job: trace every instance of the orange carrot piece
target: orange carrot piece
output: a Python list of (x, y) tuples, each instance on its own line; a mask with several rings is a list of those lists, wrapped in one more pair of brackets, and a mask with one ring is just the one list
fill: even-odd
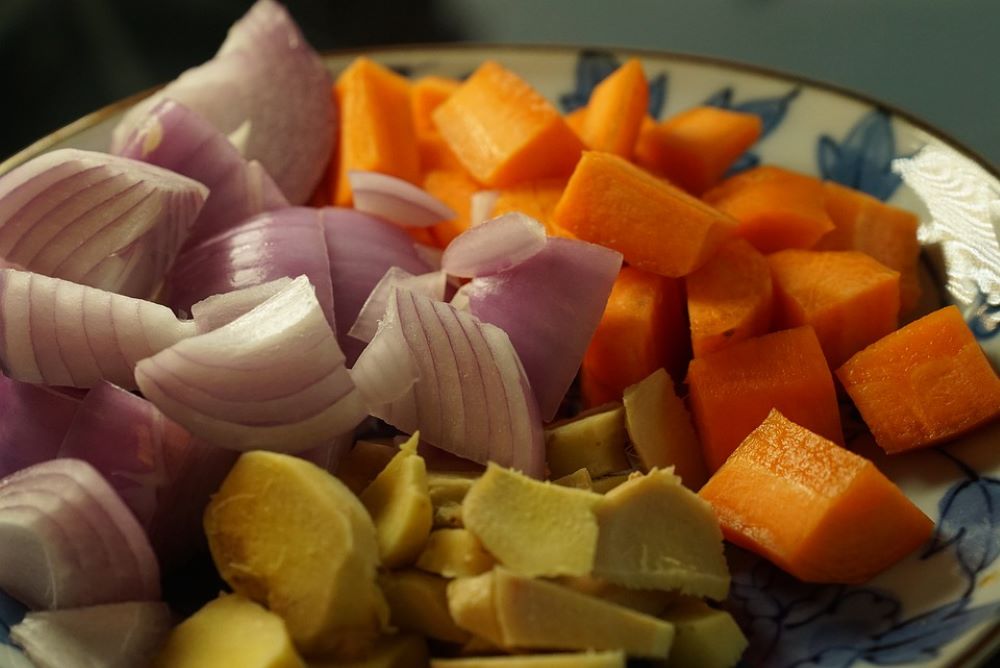
[(336, 180), (330, 184), (333, 204), (340, 206), (350, 205), (352, 200), (350, 186), (345, 174), (350, 170), (369, 170), (391, 175), (419, 184), (420, 170), (418, 146), (410, 108), (409, 81), (389, 69), (361, 56), (341, 73), (334, 87), (340, 115), (339, 137), (336, 146)]
[(537, 220), (544, 225), (550, 235), (555, 235), (559, 232), (555, 229), (553, 218), (555, 208), (568, 182), (565, 178), (553, 178), (529, 181), (498, 190), (498, 196), (491, 214), (492, 218), (516, 210)]
[(748, 434), (756, 428), (772, 409), (776, 408), (798, 423), (838, 443), (844, 443), (834, 382), (814, 331), (809, 327), (801, 327), (747, 340), (691, 362), (688, 369), (689, 399), (709, 470), (716, 471)]
[(716, 254), (702, 267), (686, 277), (687, 308), (690, 324), (692, 348), (695, 357), (701, 357), (744, 340), (767, 333), (771, 327), (773, 307), (773, 295), (771, 274), (766, 258), (744, 239), (733, 239), (722, 246)]
[(588, 409), (600, 406), (615, 401), (621, 401), (623, 395), (622, 391), (615, 391), (605, 386), (598, 380), (591, 375), (587, 373), (585, 368), (582, 368), (580, 375), (580, 385), (581, 397), (584, 409)]
[(632, 57), (597, 85), (594, 89), (587, 106), (580, 133), (585, 145), (591, 149), (615, 154), (625, 158), (631, 158), (642, 121), (648, 107), (649, 94), (647, 82), (640, 62)]
[(825, 234), (835, 228), (825, 209), (823, 183), (814, 178), (777, 167), (763, 166), (743, 172), (727, 179), (704, 195), (705, 201), (732, 216), (740, 222), (735, 234), (748, 240), (759, 250), (765, 254), (788, 248), (810, 248)]
[(583, 128), (585, 123), (587, 111), (587, 107), (583, 106), (565, 115), (564, 118), (567, 124), (583, 142)]
[(471, 196), (482, 188), (463, 170), (432, 170), (425, 175), (422, 185), (423, 189), (446, 204), (457, 215), (454, 219), (440, 223), (428, 228), (437, 246), (444, 248), (454, 238), (469, 228), (471, 211)]
[(747, 438), (698, 493), (713, 506), (726, 540), (766, 557), (787, 572), (806, 582), (863, 584), (928, 541), (935, 524), (869, 461), (787, 419), (775, 409)]
[(584, 153), (557, 206), (554, 215), (555, 223), (581, 239), (606, 246), (621, 252), (628, 263), (639, 268), (666, 276), (679, 277), (690, 273), (705, 263), (723, 240), (729, 237), (736, 224), (730, 217), (615, 155), (589, 151)]
[(866, 254), (854, 251), (807, 251), (790, 249), (769, 255), (767, 259), (774, 283), (775, 305), (775, 327), (782, 328), (810, 325), (815, 331), (831, 368), (836, 368), (861, 349), (895, 330), (898, 325), (899, 301), (899, 273), (886, 267)]
[(919, 242), (917, 238), (918, 218), (911, 212), (886, 204), (867, 194), (832, 182), (824, 182), (826, 210), (835, 228), (816, 243), (815, 250), (854, 250), (866, 253), (891, 269), (900, 272), (900, 291), (901, 313), (906, 314), (913, 310), (919, 300), (920, 290), (918, 275)]
[(438, 135), (431, 116), (434, 110), (450, 96), (461, 84), (460, 80), (437, 76), (425, 76), (413, 82), (411, 90), (411, 109), (413, 116), (414, 126), (418, 136)]
[(636, 160), (640, 165), (664, 176), (691, 194), (700, 195), (719, 182), (733, 162), (757, 141), (762, 131), (762, 123), (758, 115), (710, 107), (695, 107), (657, 124), (647, 125), (642, 135), (642, 146), (636, 149)]
[(966, 324), (957, 306), (948, 306), (906, 325), (856, 354), (835, 373), (854, 402), (878, 443), (886, 452), (897, 453), (947, 441), (995, 419), (1000, 413), (1000, 381)]
[(432, 113), (434, 124), (451, 149), (475, 179), (490, 187), (510, 185), (522, 181), (552, 176), (568, 176), (579, 159), (583, 145), (558, 112), (544, 97), (517, 75), (493, 61), (487, 61), (480, 66), (455, 92)]
[(464, 166), (453, 153), (445, 141), (437, 134), (432, 135), (428, 134), (417, 138), (421, 173), (425, 179), (429, 172), (438, 170), (459, 171), (467, 173)]
[(624, 267), (613, 286), (602, 317), (583, 359), (582, 370), (584, 376), (595, 380), (599, 386), (609, 391), (614, 398), (620, 399), (625, 388), (639, 382), (661, 367), (666, 368), (672, 378), (683, 378), (690, 355), (683, 288), (681, 281), (656, 275), (633, 267)]

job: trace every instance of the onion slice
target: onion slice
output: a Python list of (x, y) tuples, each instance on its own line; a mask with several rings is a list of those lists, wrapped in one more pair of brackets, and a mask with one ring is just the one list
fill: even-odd
[(395, 266), (415, 275), (426, 273), (435, 269), (418, 250), (411, 237), (403, 230), (382, 220), (351, 209), (339, 208), (321, 209), (321, 221), (324, 231), (333, 289), (337, 338), (346, 357), (348, 366), (352, 366), (364, 347), (364, 343), (351, 337), (348, 333), (373, 289), (391, 267)]
[(544, 449), (536, 402), (510, 339), (502, 330), (445, 304), (397, 288), (392, 291), (385, 315), (376, 334), (351, 372), (372, 414), (410, 434), (418, 430), (424, 440), (455, 455), (483, 464), (491, 460), (537, 477), (544, 475)]
[(375, 172), (355, 170), (348, 170), (347, 177), (351, 185), (354, 209), (375, 216), (397, 225), (407, 227), (427, 227), (455, 218), (455, 213), (442, 202), (424, 190), (400, 178)]
[(80, 400), (46, 387), (17, 381), (0, 375), (0, 479), (27, 467), (55, 457), (80, 405)]
[(186, 339), (141, 362), (136, 366), (135, 377), (143, 394), (168, 416), (211, 444), (235, 450), (264, 449), (294, 453), (329, 444), (337, 436), (352, 430), (367, 413), (346, 369), (342, 353), (306, 276), (300, 276), (279, 293), (220, 329)]
[(368, 343), (378, 330), (378, 324), (385, 312), (389, 296), (394, 288), (409, 290), (434, 300), (440, 301), (444, 299), (446, 284), (446, 274), (442, 271), (428, 273), (415, 276), (397, 267), (391, 267), (372, 291), (348, 334), (352, 337)]
[(0, 359), (5, 374), (16, 380), (59, 386), (88, 388), (105, 379), (127, 389), (136, 388), (132, 371), (137, 361), (152, 355), (194, 333), (194, 323), (179, 321), (169, 309), (159, 304), (123, 296), (63, 280), (11, 269), (0, 269)]
[(150, 665), (171, 630), (173, 623), (171, 611), (163, 602), (126, 602), (66, 610), (58, 610), (28, 613), (22, 621), (11, 629), (10, 638), (23, 648), (37, 668), (130, 668)]
[(184, 246), (191, 247), (201, 241), (233, 227), (258, 213), (288, 207), (289, 203), (273, 180), (258, 162), (246, 161), (229, 139), (197, 113), (172, 99), (163, 99), (152, 108), (119, 150), (119, 155), (162, 167), (191, 178), (209, 187), (209, 195), (190, 231)]
[(469, 278), (494, 274), (510, 269), (532, 257), (546, 247), (546, 232), (544, 226), (529, 216), (516, 212), (511, 212), (469, 229), (455, 238), (445, 250), (441, 261), (442, 269), (450, 275)]
[(214, 295), (194, 304), (191, 308), (192, 317), (199, 333), (205, 333), (226, 325), (253, 309), (288, 287), (292, 282), (292, 278), (282, 277), (266, 283), (221, 294)]
[(499, 198), (500, 192), (496, 190), (485, 190), (474, 193), (470, 199), (470, 224), (474, 227), (484, 223), (492, 218), (492, 213)]
[(143, 299), (151, 297), (178, 251), (209, 194), (205, 186), (193, 180), (158, 167), (122, 157), (74, 149), (62, 149), (41, 155), (0, 178), (0, 256), (24, 269)]
[(125, 601), (157, 600), (160, 596), (158, 563), (142, 528), (111, 486), (88, 463), (73, 459), (54, 459), (23, 470), (0, 481), (0, 588), (33, 610), (70, 608)]
[(318, 54), (312, 49), (284, 8), (272, 0), (259, 0), (231, 29), (219, 52), (212, 60), (185, 72), (177, 79), (131, 109), (113, 131), (111, 150), (118, 153), (152, 108), (165, 98), (173, 99), (204, 117), (223, 134), (236, 137), (245, 159), (259, 161), (292, 204), (301, 204), (307, 200), (321, 178), (333, 148), (336, 111), (332, 98), (330, 76)]
[(604, 247), (576, 240), (553, 237), (548, 239), (543, 250), (510, 270), (490, 276), (476, 278), (461, 289), (463, 297), (468, 299), (469, 312), (483, 320), (498, 326), (508, 334), (525, 369), (538, 402), (542, 418), (547, 421), (552, 419), (578, 371), (584, 354), (600, 320), (622, 261), (621, 254)]
[(91, 390), (80, 405), (58, 451), (58, 457), (77, 458), (88, 462), (111, 484), (144, 528), (164, 570), (179, 564), (192, 555), (204, 542), (201, 519), (211, 494), (216, 490), (235, 461), (236, 453), (200, 442), (181, 426), (165, 416), (151, 402), (108, 383), (101, 383)]
[(329, 322), (334, 323), (334, 302), (330, 264), (326, 250), (324, 231), (320, 224), (321, 216), (314, 208), (294, 207), (264, 213), (182, 252), (169, 275), (164, 290), (163, 302), (182, 313), (191, 313), (192, 305), (211, 296), (258, 285), (283, 277), (307, 276), (316, 290), (316, 295)]

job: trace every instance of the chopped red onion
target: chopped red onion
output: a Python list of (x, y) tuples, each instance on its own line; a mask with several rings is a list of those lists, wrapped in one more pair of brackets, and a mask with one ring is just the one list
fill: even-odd
[(384, 315), (389, 295), (394, 288), (409, 290), (434, 300), (440, 301), (444, 299), (446, 284), (446, 274), (442, 271), (432, 272), (415, 276), (397, 267), (391, 267), (372, 291), (360, 312), (357, 319), (348, 334), (351, 337), (368, 343), (376, 332), (380, 321)]
[(306, 276), (300, 276), (282, 291), (224, 327), (186, 339), (141, 362), (136, 367), (135, 376), (142, 393), (168, 416), (211, 444), (235, 450), (264, 449), (294, 453), (329, 444), (334, 437), (352, 430), (367, 414), (344, 364), (344, 357)]
[(456, 237), (446, 248), (442, 257), (442, 269), (451, 275), (468, 278), (491, 275), (510, 269), (532, 257), (546, 247), (546, 234), (544, 226), (532, 218), (519, 212), (512, 212), (471, 228)]
[(334, 299), (331, 283), (331, 271), (319, 211), (310, 208), (294, 207), (264, 213), (182, 252), (168, 276), (163, 295), (164, 303), (183, 313), (191, 313), (192, 305), (211, 296), (258, 285), (283, 277), (307, 276), (316, 289), (316, 295), (329, 322), (334, 324)]
[(27, 655), (37, 668), (131, 668), (150, 665), (167, 637), (173, 625), (172, 613), (166, 604), (156, 601), (108, 604), (68, 610), (57, 610), (28, 613), (22, 621), (11, 629), (10, 638), (24, 649)]
[(0, 361), (6, 374), (15, 380), (59, 386), (88, 388), (105, 379), (129, 390), (136, 387), (133, 375), (135, 363), (160, 351), (194, 333), (194, 323), (179, 321), (169, 309), (161, 305), (104, 291), (63, 280), (10, 269), (0, 269)]
[(284, 8), (271, 0), (259, 0), (230, 30), (228, 37), (213, 59), (184, 73), (177, 79), (130, 110), (114, 130), (111, 148), (114, 153), (120, 151), (134, 130), (162, 99), (169, 98), (177, 101), (204, 117), (223, 134), (233, 136), (246, 160), (259, 160), (292, 204), (301, 204), (307, 200), (322, 177), (333, 148), (336, 112), (331, 93), (331, 79), (321, 59), (310, 46)]
[(321, 222), (323, 226), (333, 287), (337, 339), (347, 359), (348, 367), (352, 366), (364, 348), (364, 343), (347, 335), (370, 293), (390, 268), (394, 266), (416, 275), (435, 270), (418, 252), (412, 238), (400, 228), (374, 217), (351, 209), (339, 208), (326, 208), (321, 210)]
[(117, 154), (168, 169), (193, 179), (207, 186), (210, 192), (204, 206), (190, 230), (184, 247), (192, 247), (202, 241), (231, 228), (259, 213), (288, 207), (289, 203), (266, 171), (255, 161), (247, 162), (230, 141), (203, 117), (174, 100), (162, 99), (147, 113)]
[(359, 211), (378, 217), (394, 224), (406, 227), (427, 227), (455, 218), (455, 213), (442, 202), (424, 190), (400, 178), (375, 172), (351, 170), (346, 174), (351, 186), (354, 208)]
[(194, 304), (191, 308), (192, 317), (199, 333), (205, 333), (223, 326), (243, 315), (286, 288), (291, 284), (292, 278), (282, 277), (266, 283), (221, 294), (214, 295)]
[(527, 373), (545, 421), (551, 420), (576, 375), (589, 342), (601, 318), (613, 284), (621, 265), (622, 256), (615, 251), (582, 241), (553, 237), (548, 239), (544, 249), (524, 262), (505, 272), (474, 279), (461, 290), (467, 298), (470, 313), (503, 329), (509, 336)]
[(81, 401), (43, 386), (20, 382), (0, 375), (0, 479), (27, 467), (55, 457), (66, 432), (69, 428)]
[(0, 177), (0, 255), (9, 262), (35, 272), (134, 297), (149, 298), (157, 288), (207, 198), (208, 188), (193, 180), (158, 167), (122, 157), (73, 149), (62, 149), (43, 154)]
[(454, 454), (481, 464), (490, 461), (519, 469), (530, 475), (542, 477), (545, 467), (541, 428), (536, 403), (520, 363), (506, 333), (446, 304), (395, 288), (390, 296), (387, 310), (377, 332), (351, 372), (372, 414), (410, 434), (418, 430), (425, 441)]
[(500, 193), (496, 190), (485, 190), (474, 193), (470, 200), (470, 220), (471, 226), (478, 226), (490, 219)]
[(92, 389), (80, 405), (58, 452), (59, 457), (77, 458), (88, 462), (112, 485), (144, 528), (164, 570), (181, 563), (203, 545), (202, 515), (211, 495), (216, 490), (235, 461), (236, 453), (198, 441), (185, 429), (165, 416), (150, 402), (108, 383), (101, 383)]
[(22, 470), (0, 481), (0, 588), (33, 610), (73, 608), (114, 602), (156, 600), (160, 597), (159, 570), (155, 556), (142, 528), (114, 490), (95, 469), (85, 462), (73, 459), (54, 459)]

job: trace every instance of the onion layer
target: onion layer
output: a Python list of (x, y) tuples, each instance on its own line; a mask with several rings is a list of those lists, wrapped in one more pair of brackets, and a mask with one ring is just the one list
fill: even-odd
[(506, 333), (446, 304), (395, 288), (391, 294), (386, 312), (377, 332), (351, 372), (372, 414), (408, 433), (419, 430), (423, 439), (442, 449), (480, 464), (491, 460), (541, 478), (545, 469), (541, 427), (537, 406), (522, 367)]
[(127, 602), (67, 610), (59, 610), (28, 613), (22, 622), (11, 628), (11, 639), (23, 648), (37, 668), (131, 668), (150, 665), (172, 628), (172, 614), (167, 605), (161, 602)]
[(0, 375), (0, 479), (27, 467), (55, 457), (80, 405), (80, 400), (42, 386), (19, 382)]
[(474, 279), (461, 290), (472, 314), (501, 328), (509, 335), (530, 380), (544, 421), (552, 419), (579, 369), (583, 356), (603, 313), (612, 286), (621, 266), (622, 256), (617, 252), (586, 242), (554, 237), (547, 240), (544, 250), (506, 272)]
[(189, 247), (233, 227), (258, 213), (288, 207), (289, 203), (267, 172), (255, 161), (247, 162), (229, 139), (202, 117), (174, 100), (164, 99), (157, 103), (134, 131), (119, 151), (119, 155), (162, 167), (191, 178), (208, 187), (209, 195), (188, 236), (184, 246)]
[(209, 194), (206, 186), (159, 167), (120, 157), (73, 149), (63, 149), (43, 154), (0, 178), (0, 256), (24, 269), (131, 296), (149, 298), (160, 283)]
[(351, 186), (354, 208), (359, 211), (381, 218), (394, 224), (406, 227), (428, 227), (454, 218), (456, 214), (442, 202), (422, 189), (400, 178), (374, 172), (351, 170), (346, 174)]
[(259, 0), (232, 28), (216, 56), (211, 60), (182, 74), (179, 78), (131, 109), (115, 129), (111, 147), (113, 152), (120, 151), (131, 134), (155, 105), (165, 98), (176, 100), (204, 117), (223, 134), (233, 136), (246, 159), (259, 161), (293, 205), (305, 202), (319, 182), (333, 148), (336, 109), (330, 93), (332, 81), (321, 59), (309, 45), (284, 8), (273, 0)]
[(0, 481), (0, 588), (32, 609), (62, 609), (125, 601), (155, 600), (159, 598), (159, 570), (156, 559), (142, 528), (111, 486), (88, 463), (73, 459), (55, 459), (23, 470)]
[(179, 321), (169, 309), (159, 304), (114, 294), (67, 281), (10, 269), (0, 269), (0, 361), (6, 374), (15, 380), (59, 386), (88, 388), (105, 379), (129, 390), (136, 387), (133, 377), (134, 364), (194, 333), (194, 323)]
[(191, 308), (192, 317), (199, 333), (205, 333), (223, 326), (245, 314), (288, 287), (292, 283), (292, 278), (282, 277), (266, 283), (221, 294), (214, 295), (194, 304)]
[(409, 290), (433, 300), (442, 301), (445, 295), (446, 281), (446, 274), (442, 271), (428, 273), (415, 276), (397, 267), (391, 267), (372, 291), (348, 334), (353, 338), (366, 342), (370, 341), (377, 331), (378, 325), (385, 312), (389, 296), (394, 288)]
[(517, 212), (512, 212), (470, 228), (454, 239), (445, 250), (442, 259), (442, 269), (450, 275), (469, 278), (495, 274), (512, 268), (543, 250), (546, 245), (546, 234), (544, 226), (528, 216)]
[(237, 450), (264, 449), (293, 453), (329, 444), (335, 437), (353, 429), (367, 413), (344, 365), (344, 357), (306, 277), (299, 277), (280, 293), (223, 327), (185, 340), (137, 364), (135, 378), (144, 395), (169, 417), (215, 446)]

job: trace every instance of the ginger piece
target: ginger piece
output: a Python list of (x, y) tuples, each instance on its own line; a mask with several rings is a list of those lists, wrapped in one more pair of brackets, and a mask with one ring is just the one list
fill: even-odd
[(626, 668), (626, 655), (620, 651), (607, 651), (605, 652), (586, 652), (517, 656), (501, 656), (448, 659), (434, 659), (431, 663), (431, 668)]
[(703, 668), (730, 668), (738, 663), (749, 643), (729, 612), (712, 608), (699, 599), (689, 598), (668, 609), (662, 616), (674, 625), (676, 633), (673, 647), (666, 665), (670, 668), (686, 668), (692, 666)]
[(551, 481), (553, 484), (568, 487), (590, 491), (592, 491), (592, 478), (589, 472), (586, 468), (580, 468), (574, 472)]
[(456, 625), (449, 611), (447, 591), (448, 581), (438, 576), (411, 569), (385, 573), (380, 576), (379, 581), (391, 611), (390, 619), (393, 626), (447, 642), (463, 643), (469, 639), (469, 634)]
[(431, 532), (428, 540), (416, 563), (417, 568), (449, 578), (473, 576), (490, 570), (496, 564), (495, 560), (484, 548), (476, 536), (466, 529), (439, 529)]
[(592, 480), (592, 492), (604, 495), (626, 482), (634, 471), (628, 471), (628, 472), (605, 476)]
[(552, 426), (545, 432), (546, 456), (550, 477), (557, 478), (568, 475), (581, 468), (587, 469), (591, 476), (596, 477), (629, 468), (629, 463), (625, 451), (627, 439), (624, 409), (621, 404), (613, 403), (593, 410)]
[(308, 668), (427, 668), (430, 664), (429, 652), (426, 641), (423, 636), (413, 633), (405, 633), (391, 636), (385, 636), (378, 639), (372, 651), (363, 658), (352, 660), (330, 660), (310, 661)]
[(374, 441), (358, 440), (353, 445), (350, 450), (343, 454), (337, 464), (335, 475), (354, 493), (358, 495), (372, 482), (398, 452), (398, 448), (390, 443)]
[(448, 472), (429, 472), (427, 476), (429, 494), (433, 507), (433, 528), (463, 528), (462, 511), (462, 502), (477, 477), (468, 474)]

